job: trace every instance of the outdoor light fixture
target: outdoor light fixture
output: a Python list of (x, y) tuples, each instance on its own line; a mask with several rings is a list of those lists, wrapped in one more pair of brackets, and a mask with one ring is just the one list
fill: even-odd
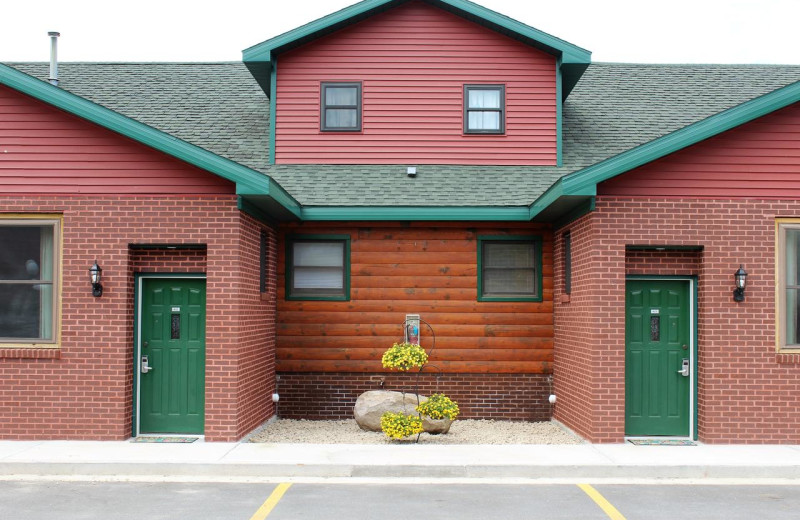
[(92, 288), (92, 293), (94, 297), (101, 297), (103, 290), (101, 283), (101, 277), (102, 269), (95, 259), (94, 265), (89, 269), (90, 277)]
[(742, 266), (741, 263), (739, 268), (734, 274), (735, 285), (736, 287), (733, 292), (734, 301), (738, 302), (742, 302), (745, 298), (744, 293), (746, 285), (746, 278), (748, 274), (743, 268), (743, 264)]

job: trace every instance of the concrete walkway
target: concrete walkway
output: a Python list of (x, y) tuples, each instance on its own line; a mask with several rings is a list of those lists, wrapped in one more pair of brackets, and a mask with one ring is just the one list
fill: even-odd
[(245, 478), (289, 479), (294, 478), (334, 478), (523, 479), (726, 479), (800, 479), (800, 446), (699, 445), (695, 446), (637, 446), (630, 444), (600, 445), (341, 445), (226, 443), (156, 444), (121, 442), (80, 441), (0, 441), (0, 478), (90, 475), (139, 478), (150, 477), (189, 477), (194, 479)]

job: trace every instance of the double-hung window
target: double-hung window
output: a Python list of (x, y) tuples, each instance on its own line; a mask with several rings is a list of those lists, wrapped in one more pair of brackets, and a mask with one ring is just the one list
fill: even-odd
[(800, 219), (778, 219), (778, 244), (777, 267), (778, 277), (777, 297), (779, 309), (777, 313), (778, 349), (800, 350)]
[(464, 85), (464, 133), (473, 134), (503, 134), (505, 130), (505, 87), (501, 85)]
[(478, 301), (542, 301), (541, 248), (541, 238), (532, 236), (487, 236), (478, 238)]
[(338, 83), (326, 82), (321, 84), (321, 131), (361, 131), (361, 115), (362, 111), (361, 94), (362, 88), (360, 83)]
[(286, 298), (290, 300), (349, 300), (350, 270), (350, 237), (345, 235), (330, 235), (326, 236), (302, 236), (290, 237), (287, 241)]
[(0, 219), (0, 343), (25, 344), (55, 344), (57, 340), (57, 309), (60, 219)]

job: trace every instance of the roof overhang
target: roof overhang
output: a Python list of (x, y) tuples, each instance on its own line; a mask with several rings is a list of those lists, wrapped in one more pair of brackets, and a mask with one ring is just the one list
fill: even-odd
[(142, 123), (10, 67), (0, 63), (0, 83), (20, 92), (124, 136), (230, 181), (236, 185), (236, 193), (276, 220), (299, 219), (301, 205), (270, 177)]
[[(563, 81), (561, 98), (565, 99), (591, 62), (591, 52), (479, 5), (465, 0), (422, 0), (427, 3), (479, 24), (543, 51), (560, 59)], [(243, 61), (266, 94), (270, 95), (271, 73), (274, 58), (282, 53), (341, 29), (404, 3), (410, 0), (364, 0), (358, 3), (243, 50)]]

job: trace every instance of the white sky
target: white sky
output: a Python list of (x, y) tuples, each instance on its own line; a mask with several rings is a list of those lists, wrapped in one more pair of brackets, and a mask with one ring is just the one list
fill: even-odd
[[(47, 61), (49, 57), (48, 31), (60, 31), (59, 61), (239, 61), (243, 49), (352, 4), (355, 0), (194, 0), (103, 0), (10, 0), (4, 3), (0, 16), (0, 61)], [(767, 63), (800, 64), (800, 0), (492, 0), (478, 0), (480, 4), (593, 52), (592, 61), (672, 63)]]

